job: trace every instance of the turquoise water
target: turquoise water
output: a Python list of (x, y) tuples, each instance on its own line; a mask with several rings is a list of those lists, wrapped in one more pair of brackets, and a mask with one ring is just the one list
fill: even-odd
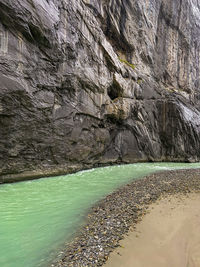
[(84, 221), (84, 217), (87, 211), (93, 204), (118, 187), (134, 179), (142, 177), (147, 174), (158, 171), (171, 169), (192, 168), (200, 168), (200, 163), (189, 164), (181, 163), (138, 163), (136, 164), (115, 166), (93, 169), (86, 171), (79, 172), (75, 174), (23, 182), (12, 184), (0, 185), (0, 267), (42, 267), (49, 266), (49, 261), (56, 257), (65, 241), (70, 239), (77, 229)]

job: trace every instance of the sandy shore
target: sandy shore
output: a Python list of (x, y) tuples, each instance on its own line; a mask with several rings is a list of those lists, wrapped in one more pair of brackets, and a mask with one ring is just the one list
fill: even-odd
[[(146, 267), (200, 267), (200, 247), (198, 242), (200, 234), (200, 169), (171, 171), (153, 174), (124, 186), (106, 197), (95, 205), (89, 212), (87, 222), (80, 230), (75, 238), (63, 248), (62, 257), (50, 266), (63, 267), (81, 267), (110, 266), (115, 267), (119, 266)], [(136, 227), (138, 232), (129, 232)], [(118, 248), (121, 243), (126, 248)]]
[(149, 206), (149, 212), (143, 217), (142, 221), (138, 224), (134, 230), (130, 230), (127, 236), (120, 243), (120, 247), (115, 250), (110, 256), (108, 262), (103, 266), (108, 267), (162, 267), (200, 267), (200, 193), (196, 194), (191, 193), (185, 197), (182, 195), (176, 195), (172, 197), (166, 197)]

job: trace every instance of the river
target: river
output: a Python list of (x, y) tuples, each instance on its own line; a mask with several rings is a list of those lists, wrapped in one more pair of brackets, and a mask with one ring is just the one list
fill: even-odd
[(188, 168), (200, 168), (200, 163), (139, 163), (127, 165), (113, 166), (82, 171), (74, 174), (22, 182), (11, 184), (4, 184), (0, 186), (0, 267), (45, 267), (49, 266), (51, 261), (56, 257), (66, 241), (71, 239), (78, 229), (83, 223), (88, 210), (96, 202), (122, 185), (151, 173), (164, 170)]

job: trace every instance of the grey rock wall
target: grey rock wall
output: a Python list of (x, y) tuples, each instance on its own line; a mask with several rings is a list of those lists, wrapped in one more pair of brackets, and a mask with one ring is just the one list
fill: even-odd
[(199, 161), (200, 155), (200, 0), (194, 0), (45, 0), (0, 0), (0, 171), (1, 181), (7, 181), (13, 177), (39, 176), (61, 173), (103, 164), (128, 163), (142, 161)]

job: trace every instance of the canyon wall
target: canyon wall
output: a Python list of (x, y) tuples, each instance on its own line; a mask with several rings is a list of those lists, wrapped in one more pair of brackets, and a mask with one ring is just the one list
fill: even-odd
[(20, 177), (52, 175), (105, 164), (128, 163), (143, 161), (199, 161), (200, 155), (200, 0), (36, 0), (0, 0), (0, 183)]

